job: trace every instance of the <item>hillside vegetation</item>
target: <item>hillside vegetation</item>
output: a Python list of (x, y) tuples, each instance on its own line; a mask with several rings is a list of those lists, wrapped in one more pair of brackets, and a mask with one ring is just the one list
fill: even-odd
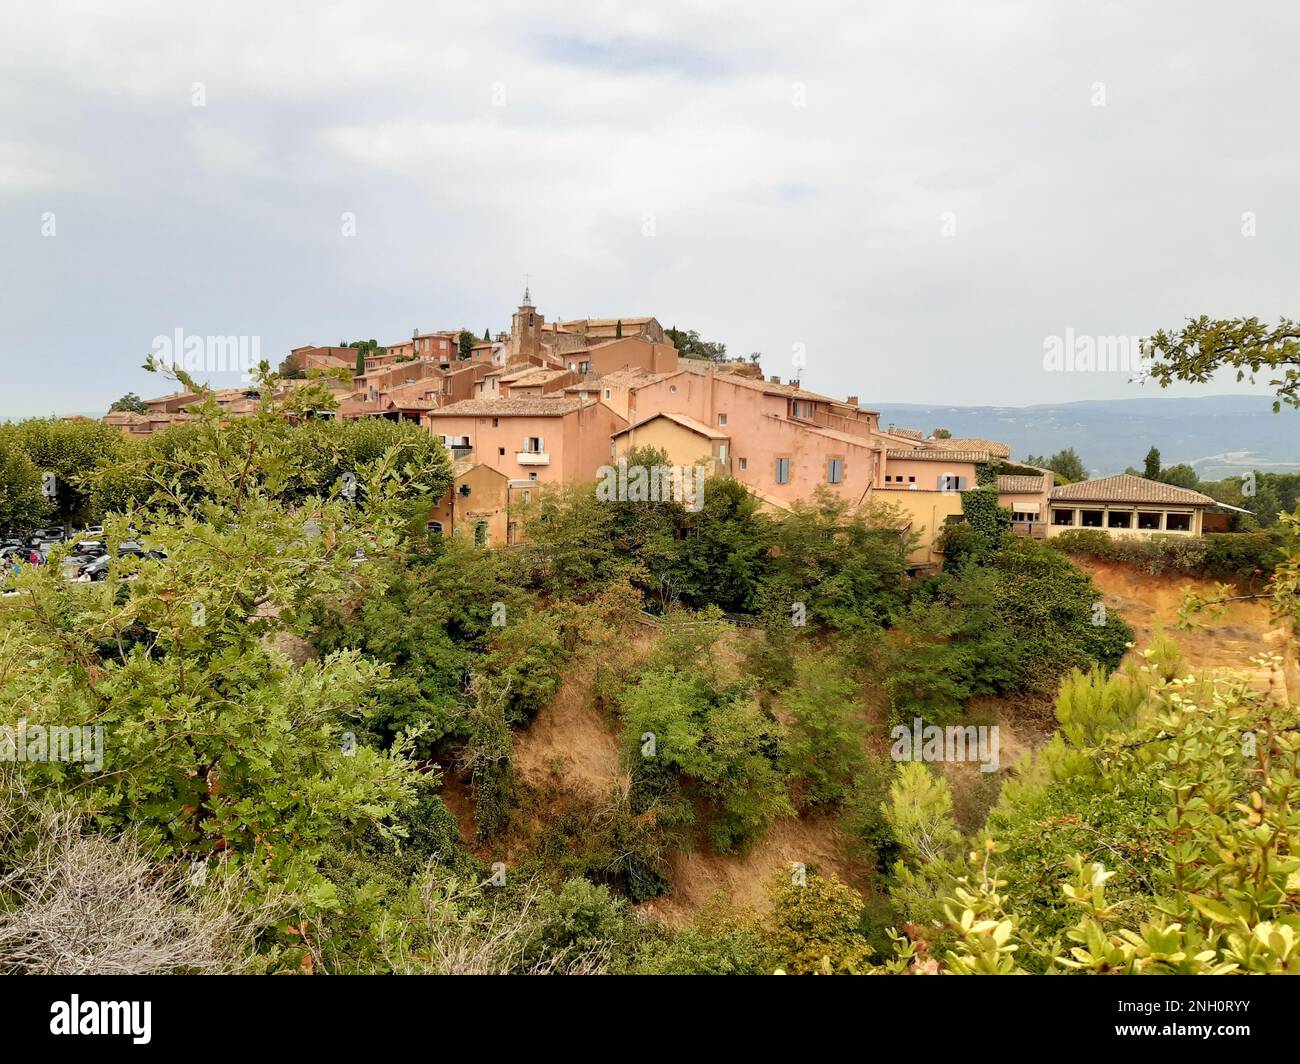
[[(1195, 673), (1165, 636), (1133, 655), (1134, 632), (1078, 565), (1050, 546), (978, 528), (958, 537), (944, 573), (910, 578), (897, 516), (882, 508), (854, 514), (826, 495), (772, 519), (732, 480), (709, 480), (702, 509), (598, 501), (589, 487), (543, 492), (526, 518), (527, 547), (492, 550), (425, 536), (422, 516), (450, 482), (447, 455), (425, 434), (400, 426), (296, 424), (275, 403), (227, 425), (209, 404), (196, 422), (140, 443), (122, 441), (68, 482), (79, 519), (102, 517), (111, 543), (134, 536), (166, 557), (118, 559), (102, 584), (66, 583), (53, 564), (12, 577), (0, 602), (0, 725), (103, 727), (102, 762), (0, 761), (0, 971), (840, 973), (1034, 971), (1300, 971), (1299, 740), (1289, 708), (1247, 682)], [(986, 767), (897, 759), (893, 726), (1002, 726), (1026, 736)], [(1284, 610), (1294, 578), (1295, 543), (1274, 578)], [(70, 910), (94, 914), (84, 929), (60, 920)]]

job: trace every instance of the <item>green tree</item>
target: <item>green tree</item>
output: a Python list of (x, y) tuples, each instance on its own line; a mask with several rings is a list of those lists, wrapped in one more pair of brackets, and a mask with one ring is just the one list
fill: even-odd
[(1050, 458), (1030, 456), (1026, 459), (1029, 465), (1048, 469), (1056, 473), (1067, 482), (1077, 482), (1087, 479), (1087, 472), (1080, 457), (1073, 448), (1067, 448), (1058, 452)]
[(24, 533), (40, 526), (47, 519), (53, 505), (42, 492), (43, 481), (40, 473), (32, 463), (26, 451), (11, 434), (0, 434), (0, 529)]
[(705, 341), (696, 330), (691, 330), (684, 332), (673, 327), (665, 331), (666, 338), (677, 348), (680, 357), (716, 362), (726, 361), (726, 345), (722, 343)]
[(477, 337), (469, 330), (463, 329), (459, 333), (458, 339), (459, 349), (459, 356), (462, 361), (472, 357), (472, 350), (477, 341)]
[[(192, 445), (146, 473), (155, 490), (148, 502), (105, 520), (109, 543), (133, 536), (166, 552), (162, 559), (116, 558), (104, 584), (67, 585), (52, 565), (18, 577), (21, 593), (0, 606), (0, 704), (34, 724), (96, 723), (110, 738), (90, 772), (61, 761), (23, 767), (43, 799), (73, 798), (102, 831), (131, 830), (170, 859), (206, 863), (215, 874), (245, 876), (254, 906), (277, 895), (290, 910), (314, 921), (338, 908), (337, 888), (319, 869), (324, 853), (373, 829), (382, 838), (400, 832), (399, 816), (422, 786), (406, 736), (382, 750), (363, 740), (384, 668), (351, 650), (297, 665), (278, 647), (308, 624), (316, 605), (355, 594), (367, 571), (357, 552), (384, 553), (401, 540), (403, 494), (422, 471), (400, 469), (394, 448), (357, 472), (364, 509), (336, 493), (285, 503), (286, 463), (279, 430), (284, 414), (271, 405), (255, 415), (227, 423), (213, 404), (200, 403)], [(270, 954), (298, 967), (303, 936), (270, 929)], [(179, 487), (186, 482), (204, 487), (194, 496)]]
[(1187, 464), (1180, 464), (1162, 469), (1157, 479), (1164, 483), (1193, 490), (1198, 489), (1200, 482), (1199, 477), (1193, 467)]
[(128, 392), (112, 404), (109, 409), (110, 412), (131, 412), (143, 414), (149, 411), (148, 405), (135, 392)]
[(1160, 329), (1148, 340), (1149, 375), (1164, 388), (1177, 381), (1208, 383), (1220, 369), (1235, 369), (1237, 381), (1248, 380), (1253, 384), (1260, 374), (1270, 373), (1267, 382), (1275, 394), (1274, 410), (1278, 411), (1283, 403), (1300, 407), (1300, 323), (1283, 318), (1273, 327), (1254, 317), (1246, 318), (1214, 319), (1202, 314), (1179, 329)]
[(790, 718), (786, 743), (786, 767), (792, 778), (797, 805), (812, 807), (841, 802), (851, 795), (854, 782), (866, 769), (867, 755), (864, 743), (867, 732), (865, 708), (845, 662), (809, 654), (796, 663), (796, 679), (781, 701)]
[(93, 503), (90, 476), (99, 465), (112, 462), (125, 451), (125, 442), (120, 432), (112, 426), (99, 422), (50, 419), (31, 419), (0, 428), (0, 433), (25, 451), (32, 464), (42, 476), (52, 475), (53, 518), (66, 527), (93, 523), (103, 514)]
[(1147, 453), (1144, 463), (1144, 469), (1143, 476), (1148, 479), (1157, 481), (1160, 477), (1161, 468), (1161, 456), (1159, 451), (1156, 447), (1152, 446)]
[(793, 811), (777, 766), (780, 756), (779, 726), (763, 713), (744, 688), (721, 686), (697, 672), (684, 672), (672, 667), (648, 668), (621, 699), (625, 760), (633, 779), (633, 808), (638, 814), (655, 810), (660, 822), (670, 828), (683, 828), (694, 821), (696, 802), (705, 812), (705, 826), (714, 848), (721, 853), (747, 844), (776, 817)]

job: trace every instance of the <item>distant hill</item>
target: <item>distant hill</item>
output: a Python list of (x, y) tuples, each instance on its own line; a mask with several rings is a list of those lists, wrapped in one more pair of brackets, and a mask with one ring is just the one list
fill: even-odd
[(1163, 465), (1191, 464), (1203, 479), (1220, 479), (1251, 469), (1278, 472), (1300, 472), (1300, 411), (1286, 408), (1274, 415), (1269, 397), (1236, 395), (1193, 398), (1150, 398), (1088, 401), (1021, 407), (969, 407), (887, 404), (880, 407), (882, 428), (891, 424), (929, 432), (944, 427), (955, 436), (994, 439), (1008, 444), (1014, 458), (1023, 459), (1029, 454), (1050, 455), (1066, 447), (1074, 447), (1093, 476), (1121, 473), (1128, 466), (1140, 467), (1150, 445), (1160, 449)]

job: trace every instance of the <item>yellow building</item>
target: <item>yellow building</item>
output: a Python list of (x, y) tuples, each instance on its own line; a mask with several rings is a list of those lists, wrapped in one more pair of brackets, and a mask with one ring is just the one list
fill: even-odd
[(920, 537), (909, 558), (909, 564), (916, 566), (939, 565), (944, 557), (936, 542), (943, 528), (950, 520), (963, 518), (961, 491), (955, 490), (950, 491), (880, 487), (872, 491), (871, 502), (895, 508), (900, 511), (900, 529), (906, 533), (915, 533)]
[(1048, 500), (1049, 512), (1047, 534), (1049, 538), (1074, 529), (1093, 529), (1115, 536), (1150, 535), (1156, 533), (1193, 536), (1201, 535), (1204, 514), (1207, 508), (1217, 505), (1214, 499), (1202, 493), (1128, 474), (1123, 474), (1052, 488)]
[(619, 459), (635, 448), (652, 448), (666, 452), (669, 464), (680, 467), (709, 464), (708, 476), (730, 472), (729, 435), (685, 415), (674, 413), (660, 413), (613, 435), (614, 458)]
[(472, 537), (479, 545), (499, 545), (512, 542), (510, 484), (505, 474), (491, 467), (466, 458), (453, 463), (453, 483), (445, 496), (429, 512), (427, 525), (429, 532), (448, 536)]

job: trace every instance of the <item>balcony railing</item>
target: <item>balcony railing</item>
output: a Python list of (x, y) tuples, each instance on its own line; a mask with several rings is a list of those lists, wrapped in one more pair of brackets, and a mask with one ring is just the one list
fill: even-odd
[(451, 449), (453, 460), (459, 460), (465, 458), (471, 457), (473, 453), (473, 446), (452, 446)]
[(549, 452), (539, 451), (520, 451), (516, 456), (518, 464), (522, 466), (544, 466), (549, 465), (550, 459)]

